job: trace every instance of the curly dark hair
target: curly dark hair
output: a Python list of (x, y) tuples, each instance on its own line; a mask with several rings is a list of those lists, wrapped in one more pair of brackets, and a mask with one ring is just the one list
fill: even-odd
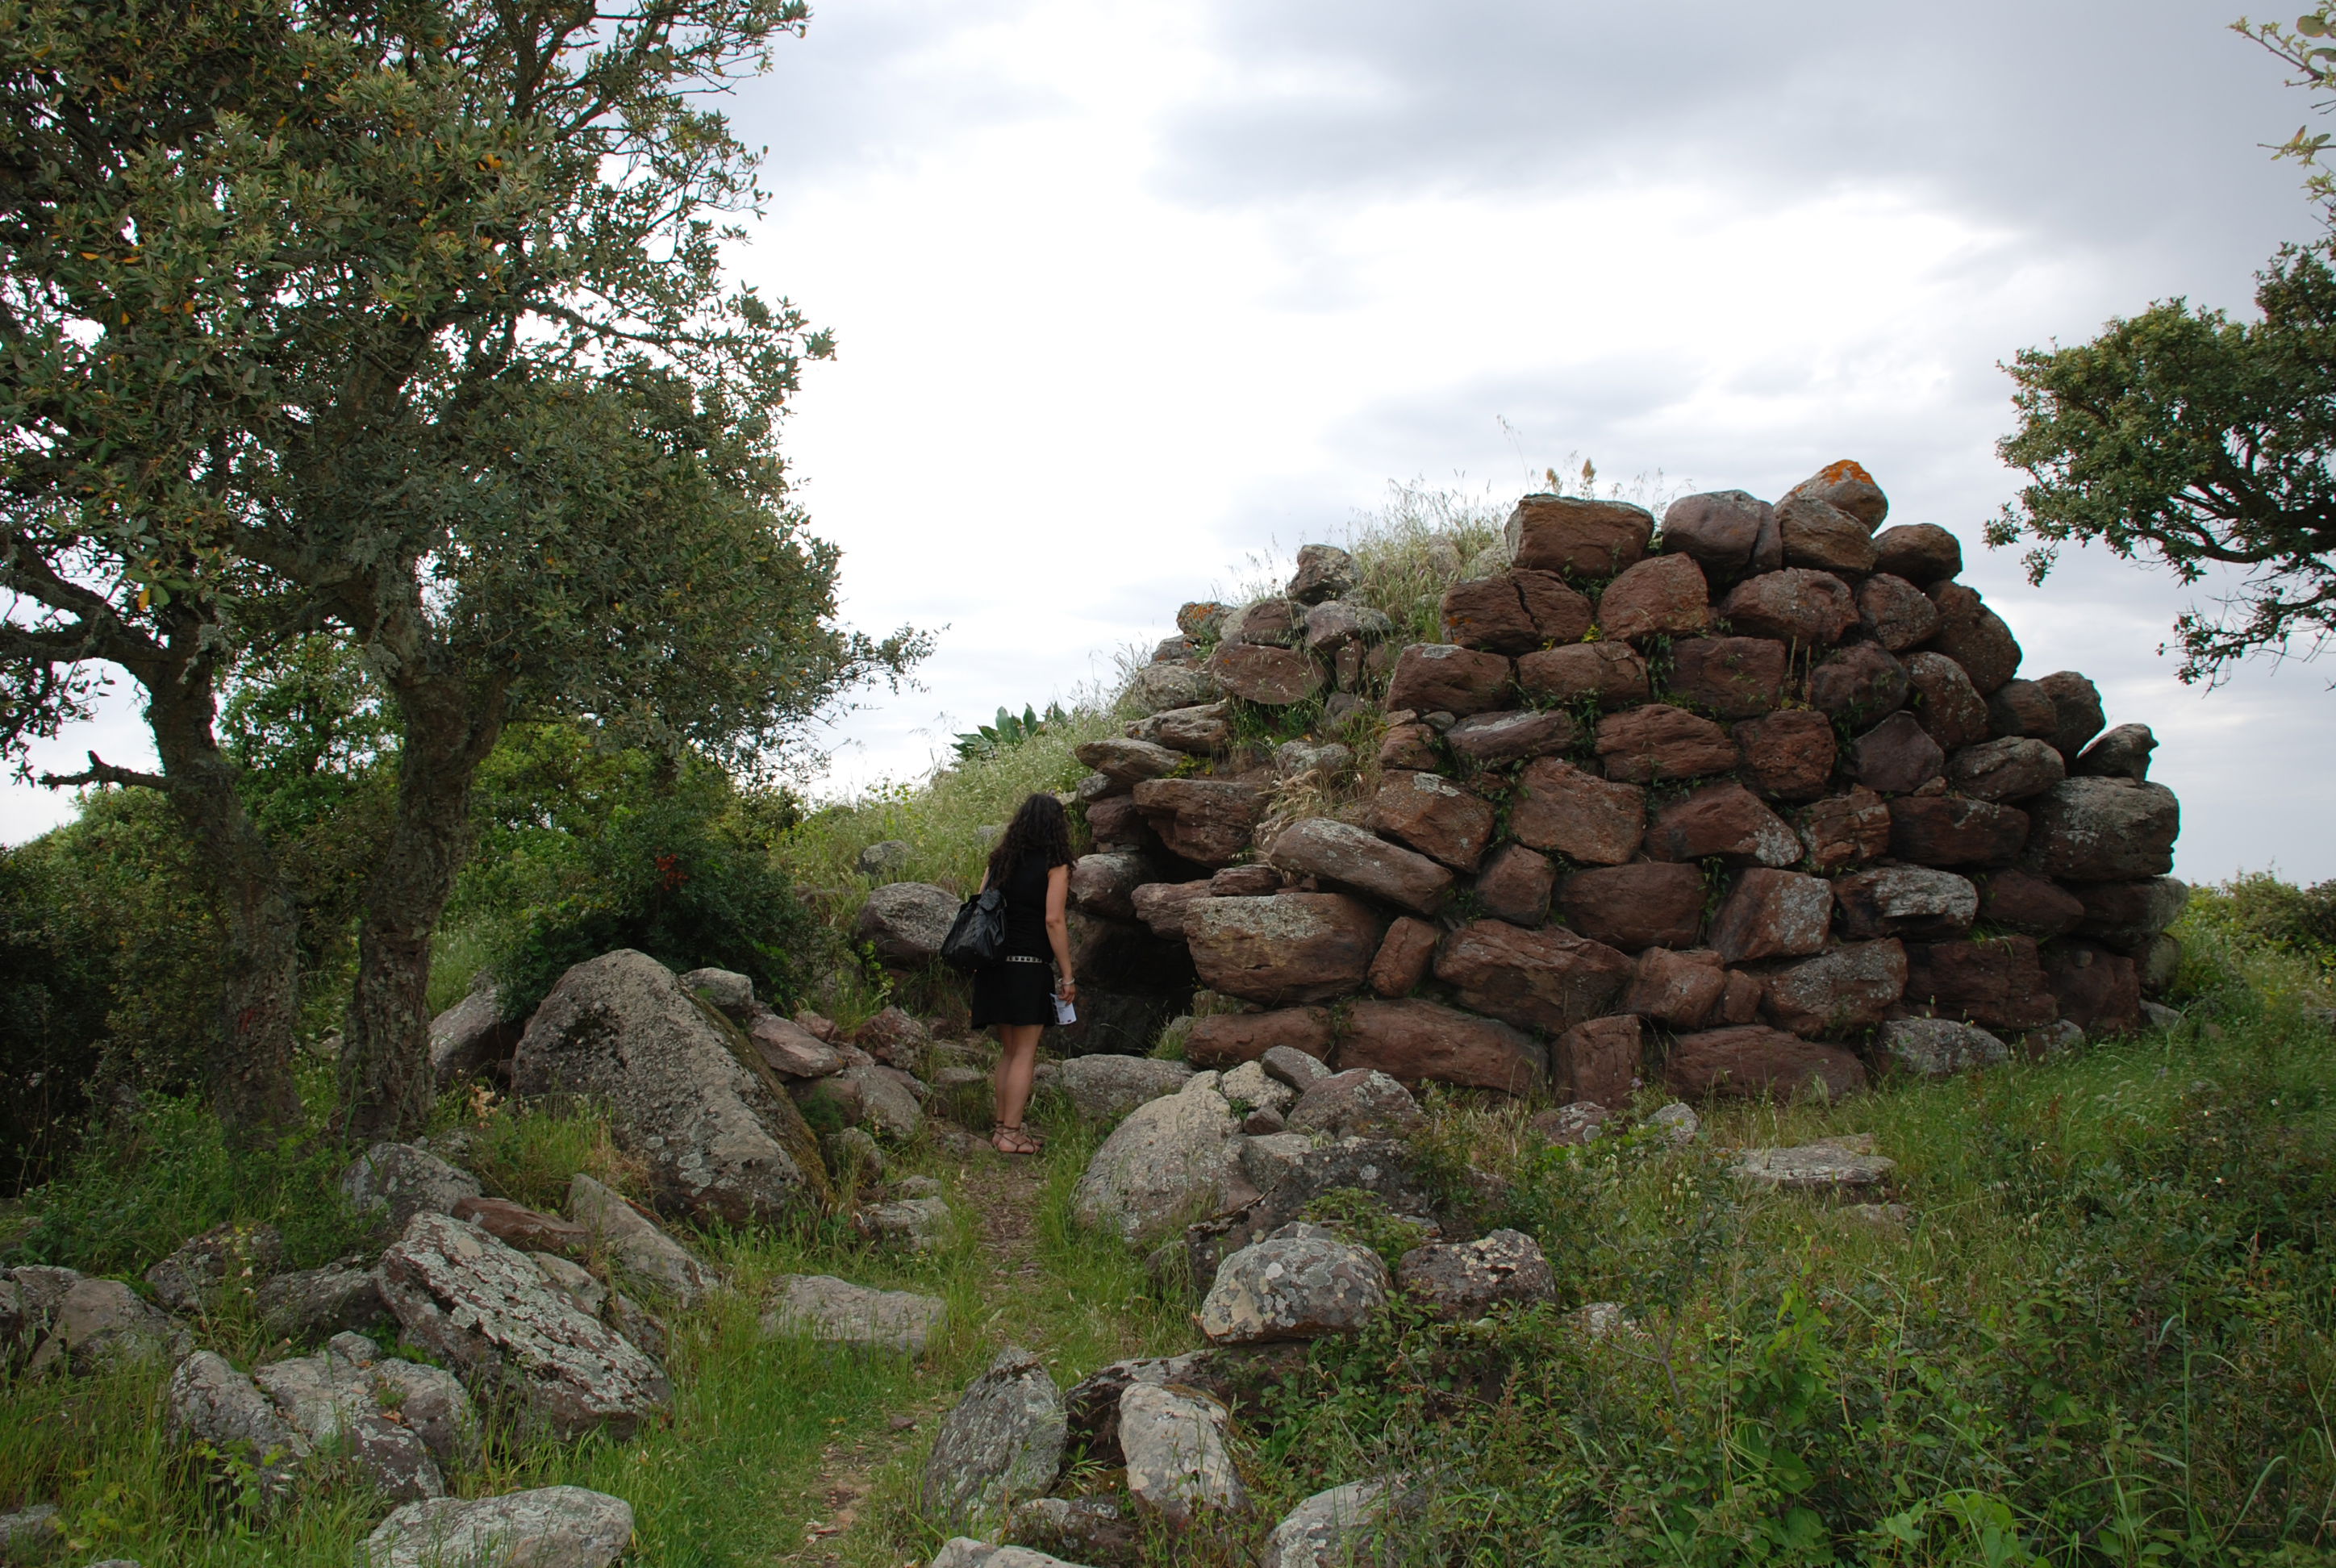
[(1060, 801), (1049, 794), (1032, 794), (1024, 801), (991, 852), (988, 869), (988, 886), (1000, 889), (1026, 855), (1037, 855), (1046, 869), (1073, 862), (1067, 815)]

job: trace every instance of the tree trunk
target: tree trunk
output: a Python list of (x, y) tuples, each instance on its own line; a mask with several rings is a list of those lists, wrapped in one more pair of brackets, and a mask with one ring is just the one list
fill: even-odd
[(353, 1139), (409, 1139), (425, 1127), (437, 1091), (430, 1058), (428, 993), (433, 935), (470, 846), (471, 784), (502, 728), (504, 705), (500, 683), (482, 690), (457, 676), (418, 671), (407, 663), (408, 677), (390, 680), (404, 726), (396, 815), (389, 840), (365, 890), (359, 931), (357, 975), (347, 1014), (340, 1080), (342, 1128)]
[(170, 802), (193, 838), (213, 882), (224, 940), (221, 1037), (209, 1068), (209, 1093), (217, 1113), (231, 1136), (242, 1141), (294, 1126), (302, 1117), (292, 1070), (298, 1014), (298, 912), (272, 854), (237, 790), (237, 768), (217, 745), (214, 729), (216, 700), (209, 676), (190, 670), (147, 685), (149, 716)]

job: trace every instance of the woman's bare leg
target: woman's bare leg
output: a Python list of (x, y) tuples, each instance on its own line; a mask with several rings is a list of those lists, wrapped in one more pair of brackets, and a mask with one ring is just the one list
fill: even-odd
[(1042, 1026), (1001, 1026), (998, 1027), (1002, 1053), (995, 1075), (995, 1122), (1000, 1129), (1019, 1130), (1031, 1094), (1038, 1044), (1043, 1031)]

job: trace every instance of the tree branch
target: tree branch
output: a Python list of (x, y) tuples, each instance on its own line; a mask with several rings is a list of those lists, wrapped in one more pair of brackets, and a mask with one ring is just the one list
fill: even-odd
[(165, 776), (126, 769), (103, 763), (93, 751), (86, 754), (91, 766), (83, 773), (68, 775), (44, 774), (37, 782), (47, 788), (72, 787), (98, 784), (150, 788), (166, 794), (171, 785)]

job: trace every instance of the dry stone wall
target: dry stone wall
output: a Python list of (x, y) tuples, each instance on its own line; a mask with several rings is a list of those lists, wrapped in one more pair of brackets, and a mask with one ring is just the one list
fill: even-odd
[(1284, 594), (1245, 605), (1189, 604), (1130, 694), (1143, 716), (1119, 738), (1084, 746), (1078, 798), (1095, 846), (1073, 876), (1082, 983), (1110, 998), (1115, 970), (1144, 972), (1147, 997), (1196, 984), (1187, 1054), (1197, 1066), (1229, 1067), (1280, 1045), (1400, 1077), (1615, 1104), (1655, 1074), (1682, 1093), (1853, 1093), (1880, 1072), (1938, 1073), (2133, 1029), (2179, 960), (2168, 927), (2188, 895), (2170, 872), (2179, 805), (2146, 772), (2155, 740), (2142, 724), (2109, 726), (2094, 684), (2072, 670), (2024, 678), (2013, 630), (1963, 582), (1957, 539), (1933, 524), (1885, 526), (1888, 499), (1862, 467), (1842, 462), (1769, 503), (1737, 490), (1683, 497), (1660, 518), (1624, 502), (1529, 494), (1507, 521), (1502, 568), (1454, 580), (1441, 599), (1442, 642), (1407, 642), (1357, 590), (1357, 564), (1341, 550), (1308, 546)]

